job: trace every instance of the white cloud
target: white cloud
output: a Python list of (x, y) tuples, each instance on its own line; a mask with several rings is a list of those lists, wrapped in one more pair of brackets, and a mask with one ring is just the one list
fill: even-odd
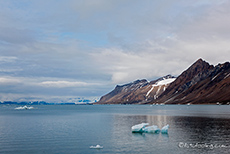
[(21, 80), (17, 79), (18, 78), (6, 77), (0, 77), (0, 84), (3, 85), (11, 85), (21, 83)]
[(0, 56), (0, 63), (6, 63), (15, 62), (18, 58), (14, 56)]
[[(148, 45), (148, 47), (140, 47), (140, 52), (136, 51), (134, 52), (130, 51), (128, 52), (121, 49), (106, 49), (92, 55), (97, 61), (98, 67), (102, 69), (101, 71), (106, 71), (111, 75), (111, 79), (114, 84), (129, 82), (138, 79), (143, 78), (147, 78), (152, 79), (155, 77), (163, 76), (168, 74), (177, 75), (186, 67), (185, 63), (183, 61), (181, 62), (178, 61), (179, 57), (175, 56), (173, 52), (168, 49), (163, 52), (158, 52), (158, 50), (152, 50), (153, 48), (157, 48), (153, 45)], [(156, 47), (159, 48), (159, 46)]]
[(30, 88), (38, 86), (41, 86), (45, 88), (50, 88), (48, 87), (55, 88), (71, 88), (71, 87), (75, 88), (91, 86), (96, 86), (100, 85), (100, 83), (96, 83), (80, 81), (68, 81), (68, 79), (64, 80), (57, 80), (61, 78), (56, 78), (34, 77), (35, 78), (29, 77), (21, 77), (3, 76), (5, 77), (0, 77), (0, 84), (5, 85), (13, 85), (17, 86), (17, 84), (20, 84), (22, 89), (26, 87), (30, 89)]
[(149, 40), (141, 44), (136, 44), (135, 48), (122, 49), (120, 48), (104, 49), (92, 55), (97, 61), (98, 67), (107, 72), (111, 75), (111, 79), (114, 84), (119, 84), (123, 83), (130, 82), (137, 79), (144, 78), (152, 79), (155, 77), (159, 77), (164, 75), (171, 74), (177, 76), (199, 58), (202, 58), (214, 65), (221, 62), (229, 61), (230, 49), (229, 40), (227, 39), (217, 38), (213, 39), (213, 38), (201, 40), (185, 40), (179, 39), (175, 38), (168, 38), (163, 41), (159, 40)]
[(68, 81), (44, 81), (40, 83), (39, 84), (39, 85), (47, 87), (55, 87), (60, 88), (71, 87), (76, 87), (74, 88), (79, 87), (94, 85), (94, 84), (83, 82), (78, 82), (74, 81), (76, 82)]

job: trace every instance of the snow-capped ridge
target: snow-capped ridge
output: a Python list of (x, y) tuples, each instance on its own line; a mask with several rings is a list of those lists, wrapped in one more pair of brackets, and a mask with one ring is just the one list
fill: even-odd
[(144, 103), (152, 101), (156, 99), (160, 96), (162, 92), (164, 92), (168, 85), (175, 80), (175, 77), (174, 77), (170, 75), (166, 75), (166, 76), (160, 78), (156, 80), (150, 81), (150, 82), (145, 79), (137, 80), (134, 81), (127, 84), (121, 85), (117, 85), (114, 90), (109, 93), (106, 95), (101, 97), (99, 103), (104, 102), (102, 103), (117, 104), (126, 104), (140, 103)]

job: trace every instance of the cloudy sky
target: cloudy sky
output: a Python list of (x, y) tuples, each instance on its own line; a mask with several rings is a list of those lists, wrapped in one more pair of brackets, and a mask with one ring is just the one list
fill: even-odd
[(177, 76), (199, 58), (203, 59), (214, 65), (230, 60), (230, 0), (142, 0), (28, 0), (0, 0), (0, 101), (9, 100), (41, 100), (50, 101), (55, 99), (64, 100), (68, 98), (81, 97), (99, 97), (112, 90), (116, 84), (122, 84), (144, 78), (152, 80), (165, 75), (170, 74)]

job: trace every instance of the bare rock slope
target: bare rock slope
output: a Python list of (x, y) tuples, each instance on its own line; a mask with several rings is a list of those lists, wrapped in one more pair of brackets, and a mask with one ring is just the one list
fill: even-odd
[(144, 79), (142, 80), (137, 80), (131, 83), (123, 85), (117, 85), (114, 90), (104, 96), (102, 96), (98, 103), (103, 104), (130, 104), (145, 103), (149, 103), (155, 100), (159, 97), (161, 93), (165, 91), (168, 85), (176, 79), (170, 75), (168, 75), (166, 76), (150, 82)]
[(228, 62), (223, 64), (219, 64), (215, 67), (209, 64), (201, 59), (200, 59), (185, 71), (172, 83), (168, 87), (165, 92), (162, 93), (158, 100), (154, 102), (161, 103), (174, 104), (181, 103), (179, 104), (190, 103), (197, 104), (210, 103), (214, 103), (218, 102), (225, 103), (230, 102), (230, 63)]
[(170, 75), (166, 76), (150, 82), (144, 79), (135, 81), (131, 83), (123, 85), (117, 85), (114, 90), (107, 94), (101, 97), (98, 103), (101, 104), (144, 104), (153, 103), (176, 104), (187, 104), (185, 103), (198, 104), (217, 103), (217, 102), (225, 104), (230, 102), (230, 63), (219, 64), (215, 67), (201, 59), (199, 59), (180, 75), (176, 78)]

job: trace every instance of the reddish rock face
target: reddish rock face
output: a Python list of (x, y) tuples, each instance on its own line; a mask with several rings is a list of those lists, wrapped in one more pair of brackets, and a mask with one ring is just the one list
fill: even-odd
[(230, 62), (223, 63), (225, 64), (220, 64), (214, 67), (203, 60), (199, 59), (190, 67), (179, 76), (167, 89), (159, 98), (156, 102), (161, 103), (163, 102), (169, 104), (175, 104), (179, 103), (181, 104), (190, 103), (195, 104), (214, 103), (218, 102), (225, 103), (230, 102)]
[(216, 103), (218, 102), (224, 104), (230, 102), (230, 63), (228, 62), (215, 66), (211, 65), (203, 60), (199, 59), (180, 75), (176, 79), (169, 75), (153, 81), (149, 82), (146, 80), (138, 80), (131, 83), (120, 86), (116, 86), (114, 90), (102, 97), (98, 103), (105, 104), (131, 104), (135, 103), (144, 104), (153, 103), (180, 104), (184, 104), (189, 103), (193, 104)]

